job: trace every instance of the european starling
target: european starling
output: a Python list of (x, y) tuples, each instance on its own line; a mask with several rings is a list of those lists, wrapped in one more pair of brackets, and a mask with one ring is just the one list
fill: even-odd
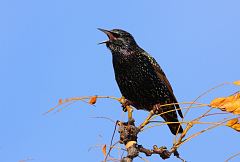
[(178, 103), (175, 97), (171, 86), (165, 74), (159, 65), (154, 58), (141, 48), (139, 47), (131, 34), (123, 30), (119, 29), (108, 30), (102, 29), (98, 29), (103, 32), (108, 36), (109, 40), (99, 43), (101, 44), (105, 44), (110, 50), (112, 54), (112, 60), (115, 74), (115, 78), (122, 94), (126, 98), (129, 103), (137, 109), (141, 109), (149, 111), (154, 110), (158, 115), (164, 112), (171, 111), (160, 116), (167, 122), (174, 122), (168, 124), (172, 134), (176, 135), (177, 133), (181, 133), (183, 130), (181, 126), (178, 122), (177, 114), (175, 109), (178, 109), (178, 113), (182, 118), (183, 116), (178, 104), (167, 106), (160, 106), (165, 104)]

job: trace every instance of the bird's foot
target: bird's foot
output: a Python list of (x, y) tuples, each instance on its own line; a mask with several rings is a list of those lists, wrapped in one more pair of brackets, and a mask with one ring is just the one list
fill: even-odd
[(133, 106), (133, 104), (130, 100), (126, 99), (123, 97), (122, 96), (121, 101), (122, 107), (124, 112), (127, 112), (127, 106)]
[(152, 110), (152, 113), (157, 115), (158, 114), (160, 113), (160, 108), (158, 106), (154, 106)]

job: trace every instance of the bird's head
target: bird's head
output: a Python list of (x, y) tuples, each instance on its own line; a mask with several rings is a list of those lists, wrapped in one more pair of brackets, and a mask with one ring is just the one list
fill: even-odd
[(119, 29), (107, 30), (98, 28), (99, 30), (103, 32), (108, 36), (109, 40), (104, 41), (98, 44), (106, 44), (107, 47), (113, 52), (119, 52), (121, 50), (126, 50), (135, 48), (137, 44), (136, 43), (132, 35), (129, 33), (123, 30)]

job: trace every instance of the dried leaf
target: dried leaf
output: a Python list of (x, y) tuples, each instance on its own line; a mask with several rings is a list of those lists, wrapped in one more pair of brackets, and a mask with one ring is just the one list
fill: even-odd
[(236, 93), (236, 94), (229, 96), (225, 98), (217, 98), (211, 101), (210, 106), (214, 108), (218, 108), (222, 110), (223, 111), (231, 112), (235, 114), (240, 114), (240, 93)]
[(240, 123), (238, 123), (234, 125), (233, 124), (232, 128), (239, 132), (240, 132)]
[(237, 109), (232, 112), (235, 114), (236, 114), (240, 115), (240, 107), (237, 108)]
[(238, 118), (236, 118), (229, 120), (226, 124), (226, 126), (228, 126), (239, 132), (240, 132), (240, 122)]
[(233, 82), (233, 84), (240, 86), (240, 80)]
[(240, 93), (239, 92), (235, 94), (235, 98), (238, 99), (240, 99)]
[(97, 100), (97, 96), (94, 96), (90, 98), (89, 103), (89, 104), (94, 105), (95, 104)]
[(102, 153), (103, 151), (104, 156), (106, 156), (106, 143), (102, 148)]
[(225, 111), (229, 112), (233, 112), (236, 108), (237, 110), (236, 104), (235, 106), (235, 102), (229, 102), (225, 103), (222, 107), (224, 107)]
[(226, 124), (226, 126), (232, 127), (234, 125), (238, 122), (238, 118), (236, 118), (229, 120)]
[(63, 102), (63, 100), (61, 99), (59, 99), (58, 103), (60, 106)]
[(226, 97), (224, 101), (224, 104), (228, 102), (231, 102), (236, 100), (236, 95), (233, 95)]
[(227, 98), (215, 98), (215, 99), (211, 101), (210, 106), (214, 108), (218, 108), (221, 107), (221, 106), (225, 100)]

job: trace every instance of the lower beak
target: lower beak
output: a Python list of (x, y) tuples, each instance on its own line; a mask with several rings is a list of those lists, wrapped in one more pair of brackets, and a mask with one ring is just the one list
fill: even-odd
[(106, 41), (99, 42), (98, 45), (103, 44), (107, 44), (105, 43), (109, 42), (109, 40), (104, 40)]

